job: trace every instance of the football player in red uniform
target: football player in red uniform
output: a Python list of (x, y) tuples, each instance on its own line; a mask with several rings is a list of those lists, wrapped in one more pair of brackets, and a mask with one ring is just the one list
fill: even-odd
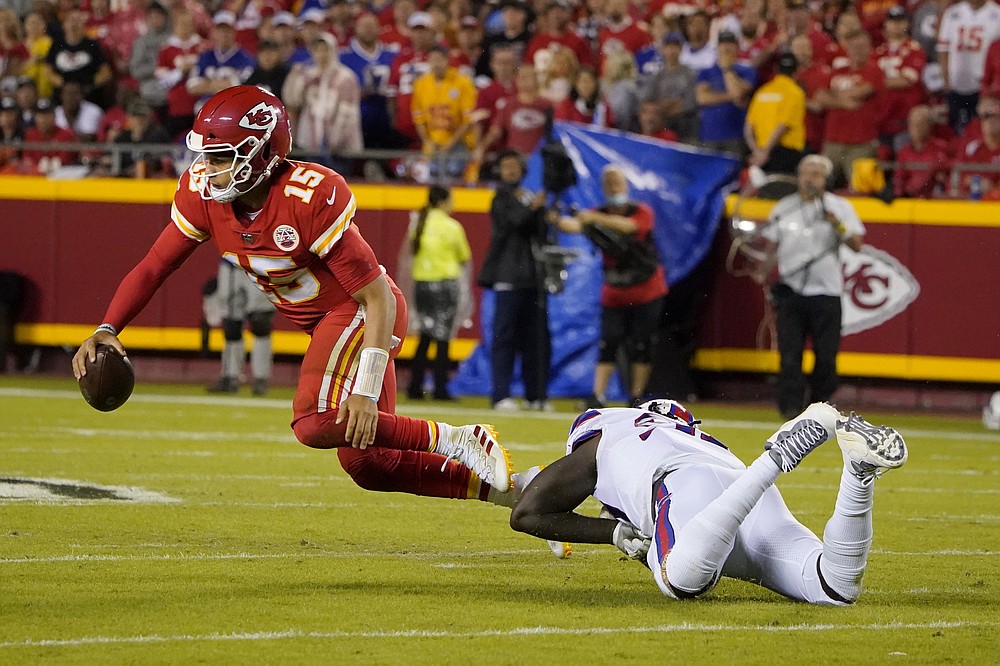
[(292, 141), (287, 114), (279, 98), (260, 88), (245, 85), (228, 88), (214, 95), (202, 108), (187, 138), (187, 146), (199, 156), (180, 179), (167, 225), (146, 256), (122, 281), (99, 328), (83, 343), (73, 359), (74, 375), (81, 377), (98, 344), (108, 344), (125, 353), (117, 334), (140, 312), (169, 274), (179, 267), (201, 243), (212, 237), (223, 259), (245, 270), (281, 313), (311, 336), (294, 400), (292, 428), (300, 442), (313, 448), (337, 448), (341, 464), (361, 488), (443, 497), (491, 499), (510, 490), (509, 458), (487, 425), (456, 426), (395, 415), (394, 348), (406, 332), (406, 303), (352, 222), (356, 209), (356, 199), (342, 176), (323, 165), (286, 160)]

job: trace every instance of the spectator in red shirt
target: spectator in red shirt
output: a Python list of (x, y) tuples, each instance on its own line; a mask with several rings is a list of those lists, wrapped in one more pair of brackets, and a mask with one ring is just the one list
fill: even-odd
[(408, 19), (411, 46), (402, 49), (393, 62), (389, 79), (389, 96), (390, 116), (394, 119), (397, 130), (416, 144), (417, 132), (413, 123), (410, 105), (415, 80), (429, 71), (428, 54), (437, 41), (432, 26), (431, 18), (426, 12), (413, 12)]
[(498, 104), (496, 116), (488, 131), (473, 152), (474, 160), (481, 162), (487, 148), (500, 141), (496, 147), (513, 149), (524, 155), (531, 154), (544, 134), (546, 115), (552, 107), (551, 103), (539, 95), (538, 83), (534, 67), (528, 64), (522, 64), (518, 70), (516, 78), (517, 95), (503, 100)]
[(981, 95), (985, 95), (994, 91), (1000, 91), (1000, 38), (992, 43), (987, 52), (984, 68), (984, 72), (981, 87)]
[[(543, 15), (547, 30), (538, 33), (528, 42), (524, 56), (525, 61), (534, 64), (537, 70), (544, 75), (544, 72), (552, 53), (560, 48), (566, 48), (572, 51), (582, 65), (596, 65), (590, 43), (570, 29), (571, 8), (567, 0), (548, 0)], [(536, 57), (543, 51), (548, 53), (540, 57)]]
[(859, 16), (851, 11), (845, 11), (837, 17), (834, 31), (835, 41), (828, 44), (824, 53), (820, 54), (814, 54), (814, 59), (818, 61), (822, 60), (826, 64), (832, 68), (844, 66), (848, 62), (847, 49), (847, 41), (849, 36), (863, 30)]
[(622, 50), (627, 51), (634, 56), (642, 48), (651, 43), (651, 37), (648, 32), (635, 23), (629, 14), (629, 5), (628, 0), (607, 0), (607, 21), (598, 33), (598, 41), (601, 64), (603, 68), (603, 61), (611, 54)]
[[(500, 101), (515, 94), (515, 72), (517, 64), (515, 51), (510, 48), (498, 47), (493, 50), (490, 64), (494, 77), (487, 85), (478, 91), (476, 107), (473, 113), (473, 120), (480, 124), (481, 131), (485, 134), (495, 118)], [(490, 145), (485, 148), (490, 149)]]
[(957, 157), (957, 162), (967, 165), (991, 165), (992, 170), (975, 171), (963, 171), (960, 180), (960, 191), (963, 196), (977, 198), (987, 196), (992, 199), (997, 196), (996, 190), (1000, 189), (1000, 112), (992, 110), (981, 116), (982, 138), (967, 145), (965, 154)]
[(906, 128), (908, 110), (926, 101), (926, 93), (922, 80), (923, 71), (926, 64), (926, 56), (919, 43), (909, 37), (909, 18), (903, 6), (894, 6), (886, 14), (883, 33), (885, 40), (875, 51), (875, 59), (885, 76), (884, 113), (882, 134), (889, 135), (900, 134)]
[(569, 96), (555, 108), (554, 118), (560, 120), (566, 120), (594, 125), (600, 127), (614, 127), (614, 121), (610, 107), (605, 99), (600, 86), (600, 82), (594, 69), (589, 67), (583, 67), (579, 71)]
[[(51, 101), (43, 98), (36, 105), (34, 118), (35, 126), (25, 130), (25, 143), (69, 143), (74, 142), (78, 139), (71, 129), (58, 127), (55, 122), (55, 108)], [(73, 163), (77, 158), (77, 152), (62, 150), (49, 150), (33, 149), (24, 151), (23, 156), (25, 162), (42, 174), (47, 174), (61, 166)]]
[(834, 43), (831, 37), (819, 27), (813, 18), (807, 3), (802, 0), (792, 0), (788, 6), (785, 19), (786, 31), (789, 40), (802, 36), (807, 37), (810, 43), (814, 60), (819, 64), (822, 59), (821, 55), (826, 53)]
[(397, 0), (379, 14), (380, 21), (383, 25), (379, 40), (389, 49), (400, 51), (410, 45), (410, 29), (408, 25), (409, 18), (416, 10), (416, 4), (414, 0)]
[(947, 142), (932, 136), (934, 122), (931, 109), (925, 105), (919, 105), (910, 110), (907, 123), (909, 143), (898, 151), (896, 161), (898, 165), (893, 175), (893, 187), (896, 197), (929, 198), (940, 192), (945, 188), (949, 163)]
[(812, 41), (804, 34), (791, 39), (790, 50), (800, 65), (794, 77), (806, 94), (806, 147), (813, 152), (821, 151), (825, 131), (826, 109), (823, 101), (830, 75), (830, 68), (823, 63), (814, 61)]
[(871, 57), (871, 39), (867, 32), (860, 30), (847, 36), (846, 43), (849, 61), (845, 66), (833, 67), (827, 88), (830, 96), (823, 101), (828, 108), (823, 149), (823, 154), (834, 163), (835, 183), (842, 178), (849, 182), (853, 162), (859, 158), (875, 157), (881, 116), (881, 94), (884, 89), (884, 76), (877, 64)]
[(655, 101), (650, 101), (640, 104), (638, 113), (639, 135), (654, 138), (665, 141), (671, 141), (675, 142), (679, 141), (677, 134), (665, 127), (663, 116), (659, 103)]
[(195, 29), (194, 15), (181, 9), (173, 14), (173, 32), (159, 52), (155, 74), (158, 83), (166, 92), (166, 109), (164, 125), (171, 137), (176, 136), (190, 129), (194, 120), (194, 107), (198, 97), (187, 91), (186, 83), (192, 70), (197, 63), (200, 54), (207, 46)]
[[(0, 102), (0, 144), (7, 143), (20, 143), (24, 137), (24, 131), (21, 124), (19, 110), (13, 98), (5, 97)], [(0, 147), (0, 173), (15, 173), (19, 164), (19, 149), (15, 147)]]

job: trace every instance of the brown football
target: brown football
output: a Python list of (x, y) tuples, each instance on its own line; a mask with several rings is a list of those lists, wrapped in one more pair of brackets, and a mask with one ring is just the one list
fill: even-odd
[(88, 359), (86, 363), (86, 373), (79, 381), (80, 390), (86, 401), (94, 408), (105, 412), (115, 410), (127, 401), (133, 391), (135, 380), (133, 368), (128, 358), (124, 357), (112, 347), (105, 345), (98, 345), (96, 352), (96, 359), (93, 363)]

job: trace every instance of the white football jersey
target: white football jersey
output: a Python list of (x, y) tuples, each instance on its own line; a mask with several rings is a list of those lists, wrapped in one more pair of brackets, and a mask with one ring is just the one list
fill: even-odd
[(992, 0), (988, 0), (979, 10), (975, 10), (968, 2), (961, 2), (948, 8), (941, 17), (938, 38), (937, 51), (949, 53), (948, 70), (948, 81), (951, 89), (960, 94), (971, 94), (979, 91), (984, 70), (986, 54), (992, 42), (1000, 38), (1000, 6)]
[(653, 482), (665, 473), (690, 465), (707, 465), (737, 470), (746, 469), (745, 465), (720, 442), (697, 427), (680, 423), (662, 415), (631, 408), (614, 408), (586, 411), (574, 423), (567, 441), (567, 453), (598, 432), (602, 435), (597, 454), (598, 479), (594, 497), (637, 527), (645, 534), (651, 535), (654, 526), (653, 505)]

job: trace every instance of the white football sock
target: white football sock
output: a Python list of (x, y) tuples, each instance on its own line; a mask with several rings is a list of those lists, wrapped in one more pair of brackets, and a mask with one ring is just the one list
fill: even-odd
[(253, 347), (250, 354), (250, 361), (252, 377), (256, 380), (269, 380), (271, 375), (272, 367), (272, 342), (270, 336), (255, 336), (253, 342)]
[(222, 376), (238, 381), (242, 372), (244, 363), (245, 353), (242, 340), (236, 341), (227, 341), (222, 352)]
[(834, 513), (826, 525), (823, 537), (823, 552), (819, 568), (826, 584), (847, 601), (854, 601), (859, 596), (868, 553), (873, 540), (872, 513), (874, 484), (864, 485), (846, 465), (842, 476)]
[(677, 534), (676, 543), (667, 558), (667, 578), (671, 586), (681, 591), (692, 593), (701, 592), (712, 583), (732, 549), (739, 527), (767, 489), (774, 483), (782, 471), (766, 451), (733, 483), (720, 495), (691, 519)]

